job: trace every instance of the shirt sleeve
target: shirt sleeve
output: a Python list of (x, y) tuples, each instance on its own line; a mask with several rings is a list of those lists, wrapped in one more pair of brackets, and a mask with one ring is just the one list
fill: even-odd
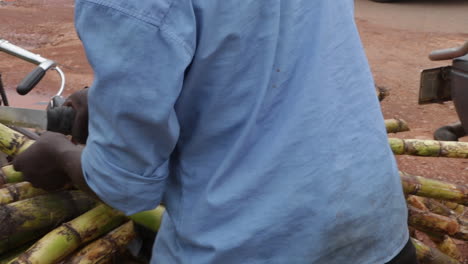
[(153, 208), (159, 204), (165, 189), (165, 183), (169, 173), (169, 158), (175, 147), (179, 134), (179, 123), (174, 109), (174, 105), (182, 88), (184, 73), (192, 58), (191, 52), (173, 31), (156, 20), (146, 17), (140, 17), (134, 12), (103, 4), (102, 1), (81, 0), (76, 2), (75, 22), (77, 31), (84, 46), (88, 60), (94, 70), (94, 81), (89, 90), (89, 137), (82, 155), (82, 166), (85, 179), (92, 190), (107, 204), (127, 214), (131, 214)]

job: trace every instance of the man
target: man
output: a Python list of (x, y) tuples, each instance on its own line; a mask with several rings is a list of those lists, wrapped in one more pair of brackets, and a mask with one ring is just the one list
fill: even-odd
[[(15, 161), (14, 165), (37, 186), (53, 190), (71, 180), (80, 188), (96, 195), (103, 201), (128, 214), (153, 208), (163, 200), (167, 208), (155, 245), (152, 263), (338, 263), (414, 263), (414, 250), (408, 240), (405, 203), (395, 162), (387, 141), (383, 120), (373, 86), (373, 82), (353, 18), (353, 0), (226, 0), (222, 1), (206, 0), (77, 0), (76, 5), (76, 28), (95, 73), (95, 80), (89, 91), (89, 136), (83, 151), (58, 134), (48, 133)], [(70, 102), (79, 113), (75, 126), (84, 128), (87, 122), (85, 95), (71, 97)], [(45, 159), (57, 159), (55, 167), (44, 167)]]

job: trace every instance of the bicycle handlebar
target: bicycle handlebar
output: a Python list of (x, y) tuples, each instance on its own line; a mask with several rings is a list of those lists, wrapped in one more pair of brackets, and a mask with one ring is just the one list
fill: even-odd
[(466, 55), (468, 54), (468, 42), (465, 43), (465, 44), (459, 47), (446, 49), (438, 50), (431, 52), (429, 56), (430, 60), (436, 61), (443, 60), (449, 60)]
[(22, 95), (25, 95), (31, 91), (39, 82), (45, 75), (46, 71), (53, 68), (58, 72), (62, 80), (62, 83), (59, 91), (57, 95), (60, 95), (63, 90), (65, 85), (64, 74), (57, 65), (55, 61), (44, 58), (38, 54), (35, 54), (22, 48), (10, 43), (6, 40), (0, 38), (0, 50), (9, 54), (32, 63), (38, 65), (35, 69), (26, 76), (17, 87), (17, 92)]

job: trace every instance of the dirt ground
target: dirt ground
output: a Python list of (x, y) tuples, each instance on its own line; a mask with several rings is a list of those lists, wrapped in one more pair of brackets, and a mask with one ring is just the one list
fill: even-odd
[[(356, 0), (356, 19), (377, 85), (384, 86), (390, 90), (390, 96), (381, 103), (385, 118), (402, 118), (409, 123), (411, 131), (403, 133), (388, 135), (392, 137), (426, 139), (431, 139), (433, 131), (441, 126), (458, 121), (452, 102), (420, 106), (417, 102), (419, 83), (419, 76), (422, 69), (448, 65), (450, 62), (430, 62), (427, 56), (431, 50), (457, 46), (468, 40), (468, 1), (460, 0), (409, 0), (391, 4), (380, 4), (365, 0)], [(65, 96), (92, 83), (92, 73), (73, 27), (73, 0), (0, 0), (0, 37), (58, 62), (68, 76)], [(42, 109), (46, 101), (59, 87), (57, 75), (53, 72), (48, 73), (44, 80), (28, 96), (20, 97), (14, 91), (17, 84), (35, 66), (0, 52), (0, 71), (12, 105)], [(440, 158), (422, 158), (400, 155), (397, 159), (400, 169), (409, 173), (466, 185), (468, 184), (468, 160)], [(463, 245), (464, 254), (468, 257), (468, 245)]]
[[(420, 72), (424, 69), (448, 65), (450, 61), (433, 62), (428, 59), (428, 54), (433, 50), (459, 46), (468, 40), (468, 1), (408, 1), (396, 4), (384, 4), (374, 3), (367, 0), (361, 0), (356, 2), (357, 14), (357, 21), (375, 80), (377, 85), (387, 87), (390, 91), (390, 96), (382, 102), (382, 107), (385, 118), (402, 118), (409, 123), (411, 131), (388, 136), (404, 138), (432, 139), (432, 134), (438, 127), (459, 121), (452, 102), (441, 104), (417, 105), (419, 88)], [(468, 160), (461, 160), (442, 158), (423, 158), (408, 156), (397, 156), (400, 169), (410, 173), (438, 179), (445, 179), (455, 183), (468, 184)], [(460, 16), (460, 22), (450, 18)], [(409, 15), (407, 9), (414, 11)], [(468, 138), (463, 138), (462, 141), (468, 141)]]
[[(10, 42), (39, 54), (46, 58), (51, 59), (59, 63), (66, 75), (67, 81), (65, 95), (91, 84), (93, 77), (82, 48), (74, 30), (73, 19), (73, 1), (67, 0), (28, 0), (0, 2), (0, 37)], [(10, 105), (42, 109), (44, 104), (59, 88), (60, 84), (58, 76), (55, 72), (48, 72), (43, 81), (27, 96), (21, 97), (14, 92), (17, 84), (36, 66), (1, 52), (0, 57), (0, 72), (10, 100)]]
[[(356, 0), (356, 19), (376, 83), (389, 89), (391, 94), (381, 103), (383, 112), (385, 118), (401, 118), (407, 121), (412, 131), (388, 135), (392, 137), (424, 139), (432, 139), (432, 134), (438, 127), (459, 121), (452, 102), (441, 104), (417, 105), (419, 88), (420, 72), (425, 69), (449, 65), (450, 61), (433, 62), (428, 59), (428, 54), (433, 50), (459, 46), (468, 40), (468, 1), (452, 0), (417, 0), (388, 4), (375, 3), (368, 0)], [(396, 156), (400, 170), (413, 174), (447, 181), (459, 184), (468, 185), (468, 160), (443, 158), (428, 158), (409, 156)], [(459, 242), (464, 255), (468, 259), (468, 247), (467, 243)], [(467, 136), (460, 141), (468, 141)]]

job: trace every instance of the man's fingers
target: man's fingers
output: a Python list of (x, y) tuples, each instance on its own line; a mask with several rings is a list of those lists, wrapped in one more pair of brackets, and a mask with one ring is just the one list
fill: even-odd
[(33, 145), (18, 156), (14, 158), (12, 163), (13, 167), (16, 171), (20, 171), (22, 172), (26, 169), (28, 165), (34, 157), (34, 151), (35, 153), (34, 147), (33, 149), (35, 142)]
[(81, 144), (85, 144), (88, 136), (88, 113), (87, 111), (85, 112), (78, 112), (76, 116), (74, 124), (72, 130), (72, 135), (73, 141)]
[(75, 119), (73, 123), (72, 134), (72, 138), (73, 142), (78, 143), (84, 144), (86, 142), (88, 135), (88, 101), (87, 96), (88, 90), (84, 89), (74, 93), (68, 97), (64, 104), (66, 106), (72, 107), (76, 112)]
[(30, 168), (33, 168), (47, 166), (46, 162), (55, 162), (51, 160), (47, 160), (54, 154), (52, 154), (59, 145), (69, 143), (69, 140), (63, 135), (59, 133), (49, 132), (45, 132), (38, 140), (22, 153), (14, 158), (12, 164), (14, 169), (21, 172), (26, 171)]
[(35, 187), (50, 191), (62, 188), (66, 183), (70, 181), (64, 170), (63, 161), (62, 159), (63, 155), (69, 149), (77, 147), (70, 142), (66, 136), (59, 133), (49, 132), (45, 132), (35, 143), (13, 160), (13, 166), (15, 170), (22, 172), (25, 180), (29, 182)]

